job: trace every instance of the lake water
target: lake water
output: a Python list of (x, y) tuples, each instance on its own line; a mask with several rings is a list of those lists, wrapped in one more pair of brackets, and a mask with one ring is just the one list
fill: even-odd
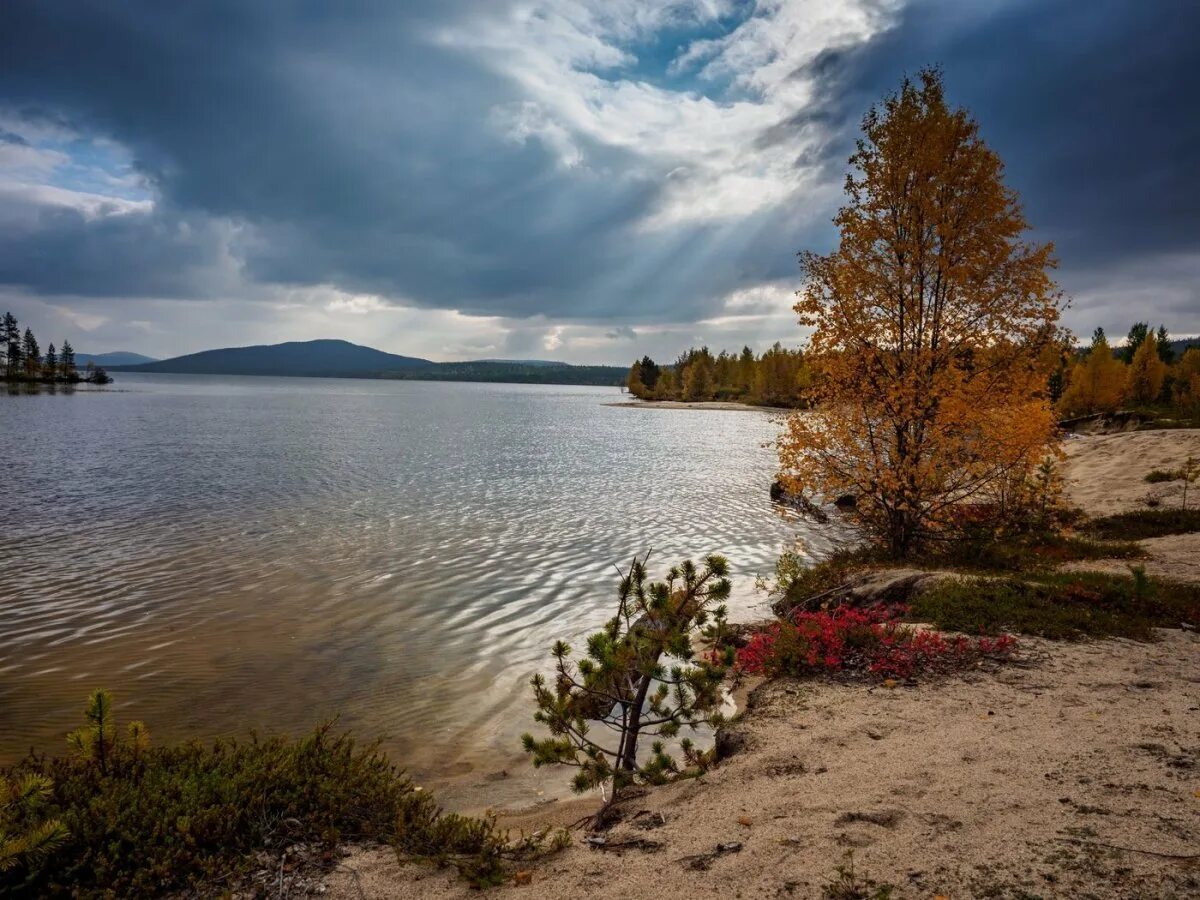
[(0, 762), (33, 748), (59, 750), (94, 686), (113, 690), (122, 719), (144, 718), (156, 739), (301, 730), (332, 716), (365, 737), (376, 737), (419, 778), (442, 787), (449, 805), (520, 803), (561, 789), (561, 772), (532, 776), (519, 751), (518, 736), (532, 724), (528, 676), (546, 664), (546, 650), (555, 639), (577, 640), (611, 615), (619, 565), (649, 548), (655, 575), (685, 555), (726, 554), (736, 572), (734, 606), (743, 616), (765, 601), (751, 586), (798, 537), (811, 554), (826, 551), (825, 538), (782, 516), (768, 499), (777, 424), (763, 412), (618, 408), (615, 388), (117, 374), (111, 389), (0, 397)]

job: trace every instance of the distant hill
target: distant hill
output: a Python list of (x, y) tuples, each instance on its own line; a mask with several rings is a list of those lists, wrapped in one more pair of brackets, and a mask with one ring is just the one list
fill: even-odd
[(1191, 338), (1173, 339), (1168, 342), (1177, 360), (1189, 347), (1200, 347), (1200, 338), (1195, 337)]
[(114, 351), (105, 353), (93, 354), (76, 352), (75, 356), (77, 366), (82, 369), (90, 362), (97, 366), (106, 367), (136, 365), (157, 362), (157, 358), (151, 357), (128, 351)]
[(167, 373), (339, 377), (368, 377), (403, 368), (433, 365), (428, 360), (392, 354), (340, 340), (314, 340), (310, 341), (210, 350), (145, 364), (109, 367), (121, 371)]
[(489, 360), (443, 363), (392, 354), (340, 340), (315, 340), (311, 341), (210, 350), (164, 360), (140, 364), (103, 364), (111, 371), (195, 374), (381, 378), (427, 380), (598, 385), (615, 386), (623, 385), (628, 371), (623, 367), (603, 366), (581, 366), (538, 360)]

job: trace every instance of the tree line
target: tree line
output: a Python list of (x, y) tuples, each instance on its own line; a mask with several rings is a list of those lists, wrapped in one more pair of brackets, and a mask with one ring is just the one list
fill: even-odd
[(1200, 414), (1200, 346), (1188, 346), (1177, 359), (1166, 329), (1161, 325), (1155, 333), (1146, 322), (1137, 322), (1130, 328), (1124, 347), (1111, 348), (1102, 327), (1095, 330), (1089, 348), (1066, 353), (1052, 379), (1051, 390), (1056, 397), (1061, 415), (1068, 418), (1098, 413), (1111, 413), (1124, 406), (1158, 407), (1169, 406), (1188, 414)]
[(64, 340), (58, 350), (52, 342), (43, 354), (38, 341), (30, 328), (26, 327), (22, 335), (18, 320), (7, 311), (0, 323), (0, 353), (4, 356), (0, 362), (5, 380), (50, 383), (76, 383), (83, 381), (104, 384), (111, 380), (103, 368), (94, 367), (90, 362), (82, 376), (77, 369), (74, 350), (68, 340)]
[(647, 355), (632, 364), (625, 384), (633, 395), (645, 400), (737, 401), (760, 405), (787, 407), (800, 407), (811, 382), (811, 373), (801, 350), (784, 348), (779, 342), (757, 357), (748, 346), (736, 355), (723, 351), (714, 356), (708, 347), (687, 349), (672, 365), (660, 366)]

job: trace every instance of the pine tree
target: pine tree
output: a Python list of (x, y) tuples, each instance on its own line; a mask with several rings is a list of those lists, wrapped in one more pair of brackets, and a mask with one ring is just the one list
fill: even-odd
[(52, 342), (47, 349), (43, 361), (43, 374), (50, 379), (58, 377), (58, 358), (55, 346)]
[[(704, 634), (718, 642), (724, 630), (725, 602), (729, 595), (728, 562), (721, 556), (709, 556), (700, 570), (689, 560), (671, 569), (664, 581), (647, 583), (646, 558), (635, 559), (620, 583), (617, 613), (604, 628), (587, 639), (587, 655), (576, 663), (570, 662), (571, 648), (561, 640), (551, 649), (555, 671), (549, 682), (540, 673), (531, 679), (537, 707), (534, 720), (547, 727), (551, 736), (540, 739), (526, 733), (521, 740), (534, 765), (561, 764), (578, 768), (573, 788), (581, 792), (612, 782), (610, 805), (622, 788), (639, 780), (658, 784), (679, 772), (678, 763), (670, 757), (660, 739), (676, 737), (683, 728), (720, 725), (721, 686), (725, 663), (714, 653), (696, 662), (691, 634), (713, 622)], [(686, 738), (680, 745), (689, 764), (702, 766), (705, 761)], [(654, 737), (653, 754), (647, 762), (639, 761), (639, 740)]]
[(0, 327), (0, 344), (2, 344), (5, 355), (5, 371), (9, 378), (18, 374), (22, 366), (22, 357), (21, 338), (18, 321), (10, 312), (6, 312)]
[(63, 376), (70, 378), (76, 376), (76, 370), (75, 353), (69, 341), (64, 340), (62, 344), (60, 355), (60, 367)]
[(30, 376), (37, 375), (41, 362), (39, 345), (31, 329), (27, 327), (24, 334), (22, 353), (25, 373)]
[(1137, 350), (1150, 332), (1148, 323), (1144, 322), (1137, 322), (1130, 329), (1127, 336), (1125, 345), (1121, 352), (1122, 357), (1126, 363), (1132, 362), (1133, 357)]
[(641, 369), (641, 377), (644, 384), (648, 390), (653, 391), (657, 385), (661, 372), (660, 367), (647, 355), (642, 358), (640, 363)]
[(1173, 350), (1170, 345), (1170, 338), (1165, 325), (1160, 325), (1156, 337), (1159, 357), (1164, 363), (1170, 365), (1174, 360), (1175, 355)]

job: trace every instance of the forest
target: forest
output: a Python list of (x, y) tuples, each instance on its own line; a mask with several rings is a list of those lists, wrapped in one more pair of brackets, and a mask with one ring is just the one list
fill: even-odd
[(687, 350), (671, 365), (659, 366), (648, 355), (632, 364), (625, 385), (633, 395), (643, 400), (738, 401), (757, 405), (795, 408), (804, 405), (806, 392), (813, 380), (802, 351), (787, 349), (777, 342), (769, 349), (757, 357), (748, 345), (736, 356), (724, 351), (714, 357), (708, 347)]
[(1151, 409), (1194, 417), (1200, 414), (1200, 344), (1185, 346), (1178, 354), (1164, 327), (1152, 332), (1147, 322), (1138, 322), (1131, 327), (1122, 346), (1112, 349), (1102, 328), (1095, 329), (1090, 346), (1065, 352), (1051, 377), (1050, 390), (1061, 416), (1066, 419), (1115, 412), (1120, 409)]
[(26, 327), (22, 335), (18, 320), (8, 311), (0, 322), (0, 370), (3, 380), (11, 382), (58, 384), (72, 384), (83, 382), (106, 384), (112, 381), (103, 368), (93, 366), (90, 361), (82, 374), (77, 370), (74, 351), (69, 341), (64, 340), (58, 350), (52, 342), (43, 353), (36, 337), (30, 328)]

